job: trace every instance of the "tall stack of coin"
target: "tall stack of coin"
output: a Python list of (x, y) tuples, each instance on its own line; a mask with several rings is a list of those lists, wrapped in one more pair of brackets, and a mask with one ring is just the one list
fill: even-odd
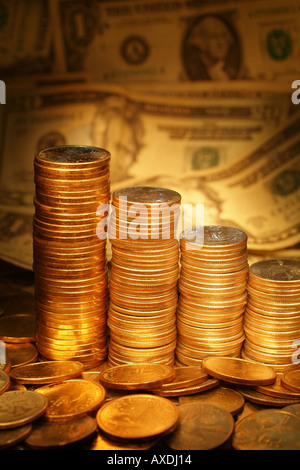
[(295, 367), (299, 367), (299, 356), (300, 336), (300, 261), (292, 259), (269, 259), (253, 263), (249, 270), (248, 289), (248, 299), (244, 324), (246, 338), (243, 347), (243, 356), (256, 361), (270, 365), (279, 373)]
[(247, 235), (242, 231), (232, 227), (212, 226), (199, 227), (186, 229), (181, 235), (180, 243), (181, 253), (181, 267), (179, 283), (179, 300), (177, 316), (178, 340), (176, 351), (176, 360), (179, 365), (195, 365), (201, 363), (206, 356), (213, 355), (239, 357), (244, 338), (243, 325), (243, 318), (246, 302), (246, 291), (248, 271), (247, 246)]
[(36, 343), (39, 353), (43, 358), (51, 360), (62, 360), (75, 359), (83, 363), (86, 368), (99, 364), (107, 358), (107, 326), (108, 286), (106, 256), (106, 241), (105, 224), (110, 196), (110, 154), (107, 150), (86, 146), (64, 146), (42, 150), (36, 155), (34, 163), (35, 177), (35, 212), (33, 224), (33, 240), (35, 287), (35, 306), (37, 319), (36, 332)]
[(176, 345), (176, 311), (178, 298), (177, 287), (179, 268), (179, 246), (176, 229), (180, 214), (181, 196), (177, 192), (162, 188), (144, 187), (123, 188), (114, 193), (112, 199), (112, 211), (109, 227), (109, 236), (112, 248), (110, 287), (110, 304), (108, 314), (108, 322), (110, 337), (108, 360), (113, 365), (120, 365), (128, 363), (155, 362), (170, 365), (174, 365), (174, 353)]

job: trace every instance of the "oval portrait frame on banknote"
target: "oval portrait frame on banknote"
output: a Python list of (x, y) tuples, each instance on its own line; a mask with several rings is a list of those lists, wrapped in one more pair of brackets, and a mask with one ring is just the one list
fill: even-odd
[(228, 18), (224, 15), (209, 13), (198, 17), (189, 26), (183, 39), (182, 48), (182, 60), (187, 77), (191, 80), (209, 80), (226, 79), (232, 80), (238, 78), (240, 72), (242, 59), (241, 42), (237, 32)]

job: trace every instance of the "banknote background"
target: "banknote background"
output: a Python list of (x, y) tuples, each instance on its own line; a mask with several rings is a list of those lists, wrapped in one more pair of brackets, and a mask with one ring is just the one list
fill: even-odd
[(300, 78), (300, 0), (197, 0), (92, 0), (83, 2), (66, 0), (0, 0), (0, 79), (6, 83), (6, 104), (0, 106), (1, 187), (0, 192), (0, 258), (30, 270), (32, 266), (33, 158), (37, 150), (54, 145), (97, 145), (110, 151), (112, 156), (111, 169), (112, 191), (121, 187), (139, 185), (163, 186), (181, 192), (183, 202), (189, 209), (190, 224), (196, 222), (193, 206), (204, 203), (204, 223), (209, 224), (231, 225), (246, 231), (249, 237), (250, 262), (266, 257), (281, 256), (300, 257), (300, 108), (291, 101), (292, 82)]

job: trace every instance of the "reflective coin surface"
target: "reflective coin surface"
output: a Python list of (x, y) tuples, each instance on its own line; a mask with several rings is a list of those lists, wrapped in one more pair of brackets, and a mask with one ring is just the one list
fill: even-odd
[(233, 448), (237, 450), (300, 450), (300, 442), (299, 438), (300, 432), (300, 418), (288, 412), (280, 410), (268, 409), (259, 411), (248, 416), (241, 420), (236, 426), (232, 441)]
[(232, 415), (225, 409), (210, 403), (201, 403), (193, 402), (179, 405), (179, 422), (177, 427), (174, 432), (164, 439), (169, 448), (173, 450), (210, 450), (218, 448), (226, 442), (232, 434), (234, 429), (234, 420)]

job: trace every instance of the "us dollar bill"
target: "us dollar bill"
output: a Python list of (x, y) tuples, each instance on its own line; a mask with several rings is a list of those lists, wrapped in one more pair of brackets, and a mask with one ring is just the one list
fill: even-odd
[[(300, 244), (300, 137), (299, 132), (300, 116), (298, 112), (271, 137), (253, 151), (218, 169), (203, 171), (195, 171), (177, 178), (171, 177), (167, 174), (154, 176), (133, 181), (123, 182), (123, 185), (143, 185), (168, 187), (177, 191), (182, 195), (182, 202), (184, 213), (182, 229), (202, 224), (209, 225), (224, 225), (236, 227), (246, 232), (248, 236), (248, 247), (250, 251), (269, 253), (270, 257), (276, 252), (281, 253), (285, 250)], [(199, 219), (196, 210), (197, 206), (203, 206)], [(113, 189), (117, 189), (117, 184)]]
[(0, 76), (2, 79), (7, 77), (30, 76), (35, 74), (52, 73), (55, 67), (55, 63), (53, 43), (53, 32), (49, 14), (48, 4), (47, 0), (1, 0), (0, 5)]
[(85, 2), (75, 2), (71, 0), (50, 0), (51, 17), (55, 30), (55, 49), (60, 72), (87, 72), (91, 80), (123, 83), (147, 81), (152, 82), (172, 81), (235, 80), (243, 79), (258, 80), (266, 80), (295, 79), (300, 71), (300, 33), (299, 29), (300, 17), (300, 0), (238, 0), (234, 1), (200, 0), (92, 0)]
[[(61, 86), (22, 88), (8, 88), (7, 93), (9, 99), (6, 105), (0, 108), (0, 129), (2, 149), (0, 179), (0, 213), (2, 229), (0, 233), (0, 257), (30, 270), (32, 263), (32, 224), (34, 188), (33, 159), (37, 151), (43, 148), (59, 145), (93, 145), (107, 149), (111, 154), (111, 178), (112, 188), (136, 185), (143, 181), (170, 188), (176, 186), (188, 203), (197, 204), (204, 189), (210, 196), (205, 200), (206, 214), (219, 214), (218, 207), (222, 207), (222, 214), (215, 218), (209, 217), (209, 221), (236, 223), (236, 208), (231, 206), (233, 198), (239, 200), (239, 192), (220, 186), (219, 177), (214, 175), (217, 170), (223, 175), (232, 176), (234, 169), (250, 164), (257, 148), (270, 140), (278, 141), (278, 131), (295, 111), (290, 98), (290, 84), (258, 83), (249, 82), (246, 87), (235, 87), (232, 83), (220, 84), (203, 83), (194, 88), (194, 97), (156, 96), (134, 93), (119, 85), (99, 84), (72, 84)], [(255, 204), (253, 198), (252, 215), (260, 216), (261, 204)], [(229, 215), (223, 215), (227, 203)], [(209, 181), (216, 177), (216, 187)], [(280, 246), (290, 242), (288, 236)], [(240, 225), (250, 229), (249, 223)], [(254, 242), (254, 246), (260, 249), (261, 245)], [(237, 160), (236, 167), (230, 164)]]
[(295, 110), (290, 98), (290, 84), (256, 83), (249, 82), (245, 87), (236, 87), (231, 83), (210, 85), (203, 83), (196, 88), (199, 98), (187, 99), (136, 94), (119, 85), (93, 83), (23, 89), (13, 87), (7, 90), (8, 102), (1, 110), (3, 124), (0, 131), (2, 135), (1, 186), (0, 201), (11, 201), (19, 206), (31, 204), (31, 196), (34, 189), (32, 158), (39, 149), (56, 145), (92, 145), (108, 149), (111, 154), (111, 180), (113, 184), (128, 179), (159, 173), (174, 176), (224, 165), (238, 157), (250, 152), (275, 132)]

